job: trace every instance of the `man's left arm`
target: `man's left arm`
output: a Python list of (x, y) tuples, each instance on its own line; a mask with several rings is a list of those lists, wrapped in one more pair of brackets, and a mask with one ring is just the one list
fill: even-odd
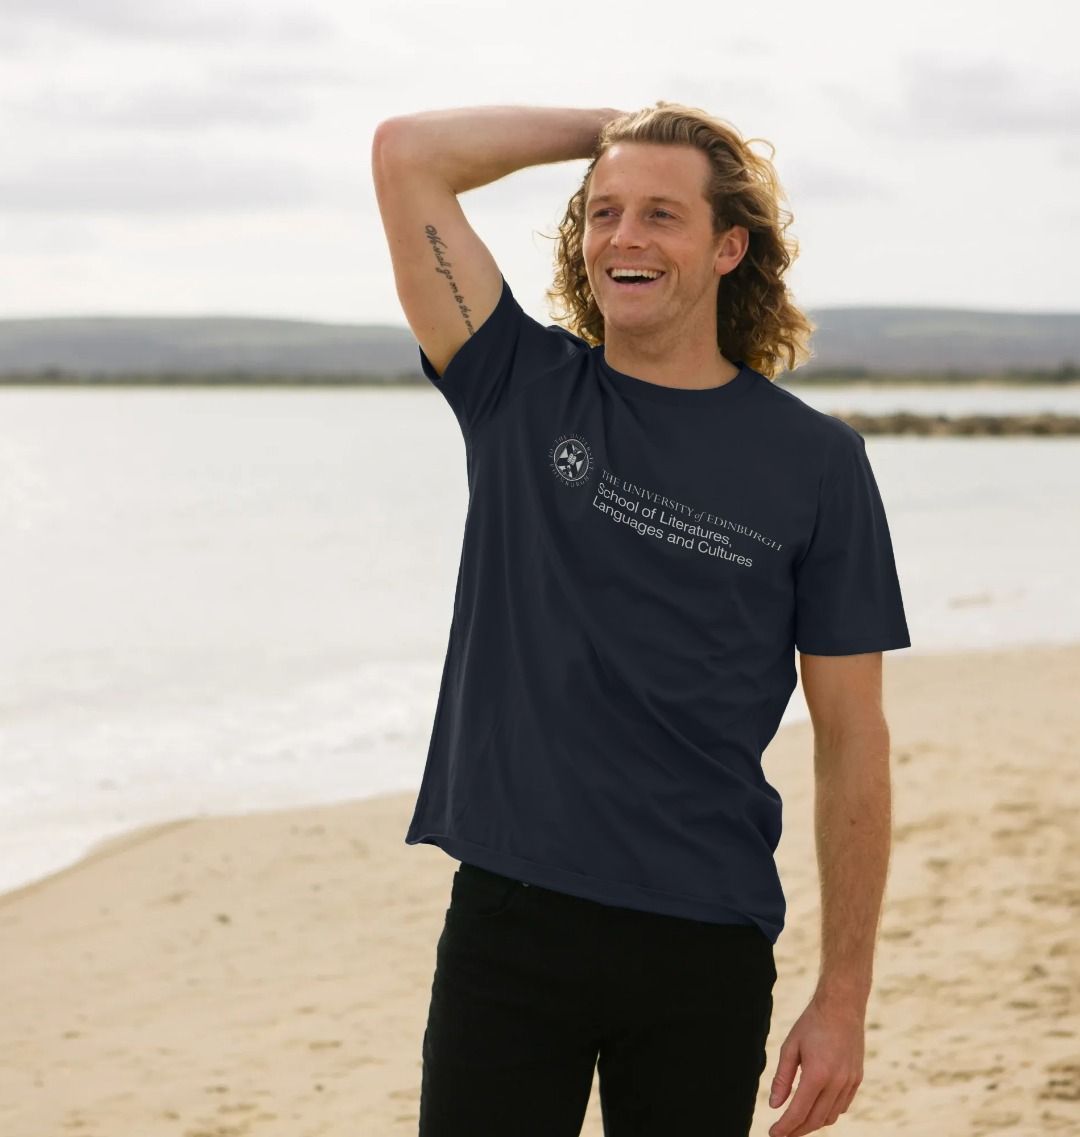
[(850, 656), (803, 656), (802, 681), (814, 724), (815, 832), (821, 891), (821, 961), (815, 999), (865, 1013), (872, 982), (873, 960), (891, 848), (891, 803), (890, 734), (881, 706), (881, 652)]
[(802, 685), (814, 729), (815, 829), (821, 889), (821, 960), (817, 986), (810, 1003), (783, 1044), (769, 1102), (775, 1108), (788, 1099), (796, 1070), (801, 1067), (799, 1086), (787, 1112), (768, 1130), (773, 1137), (801, 1137), (833, 1122), (848, 1108), (862, 1080), (866, 1008), (872, 982), (873, 960), (891, 845), (890, 735), (882, 708), (882, 652), (852, 655), (800, 655)]

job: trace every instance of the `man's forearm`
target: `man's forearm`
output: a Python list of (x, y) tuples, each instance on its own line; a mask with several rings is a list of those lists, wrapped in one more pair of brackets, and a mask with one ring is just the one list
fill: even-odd
[(815, 827), (822, 898), (821, 965), (815, 999), (848, 1005), (864, 1013), (872, 982), (873, 959), (891, 846), (891, 784), (888, 729), (882, 722), (882, 729), (826, 744), (815, 744)]
[(519, 169), (534, 165), (591, 157), (602, 124), (621, 113), (613, 108), (583, 109), (497, 105), (435, 110), (393, 117), (380, 124), (379, 131), (398, 156), (422, 163), (426, 173), (439, 175), (456, 194), (493, 182)]

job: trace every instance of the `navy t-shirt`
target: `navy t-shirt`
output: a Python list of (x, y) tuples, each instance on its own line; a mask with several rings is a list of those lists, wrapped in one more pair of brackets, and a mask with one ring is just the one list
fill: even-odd
[(887, 522), (861, 434), (742, 364), (735, 379), (705, 391), (666, 387), (612, 369), (602, 351), (556, 325), (544, 326), (524, 312), (504, 279), (498, 307), (453, 356), (441, 379), (421, 348), (422, 372), (443, 393), (465, 439), (469, 500), (448, 645), (427, 760), (406, 844), (435, 844), (455, 859), (549, 889), (611, 905), (709, 922), (757, 924), (774, 944), (783, 929), (786, 905), (773, 856), (781, 834), (782, 799), (764, 776), (761, 760), (796, 685), (795, 653), (852, 654), (911, 646)]

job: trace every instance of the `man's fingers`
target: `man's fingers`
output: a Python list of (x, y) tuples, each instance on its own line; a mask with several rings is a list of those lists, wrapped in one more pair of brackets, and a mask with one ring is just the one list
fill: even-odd
[(780, 1049), (778, 1068), (773, 1080), (770, 1092), (769, 1103), (771, 1107), (778, 1107), (789, 1097), (798, 1066), (798, 1049), (794, 1046), (789, 1046), (785, 1043)]
[(845, 1085), (841, 1085), (838, 1090), (832, 1090), (830, 1085), (825, 1085), (806, 1118), (788, 1137), (804, 1137), (817, 1131), (828, 1124), (832, 1124), (836, 1119), (837, 1106), (844, 1096)]
[(770, 1137), (792, 1137), (807, 1118), (818, 1099), (823, 1087), (821, 1082), (808, 1079), (804, 1070), (803, 1075), (800, 1079), (795, 1095), (788, 1109), (769, 1129)]
[(846, 1086), (839, 1096), (828, 1121), (827, 1124), (831, 1124), (835, 1122), (841, 1114), (845, 1113), (850, 1106), (859, 1087), (860, 1081), (856, 1080)]

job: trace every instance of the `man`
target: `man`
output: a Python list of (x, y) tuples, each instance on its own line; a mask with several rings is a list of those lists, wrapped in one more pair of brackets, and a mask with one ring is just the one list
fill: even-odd
[[(796, 248), (783, 234), (774, 170), (728, 125), (696, 109), (665, 102), (628, 116), (610, 109), (479, 107), (402, 116), (381, 123), (373, 140), (373, 175), (401, 303), (419, 344), (422, 370), (450, 404), (465, 437), (470, 497), (451, 633), (425, 774), (406, 843), (433, 843), (460, 861), (440, 942), (422, 1058), (421, 1137), (575, 1137), (598, 1069), (605, 1137), (748, 1134), (763, 1066), (785, 905), (775, 867), (782, 804), (760, 764), (795, 685), (795, 648), (815, 733), (816, 819), (823, 894), (822, 966), (815, 995), (784, 1041), (769, 1103), (778, 1108), (800, 1084), (771, 1137), (804, 1137), (846, 1111), (861, 1081), (865, 1011), (889, 847), (889, 737), (881, 706), (882, 651), (910, 646), (886, 517), (860, 434), (769, 381), (779, 368), (807, 358), (811, 324), (793, 304), (782, 279)], [(570, 327), (544, 326), (525, 314), (456, 196), (527, 165), (591, 158), (561, 226), (552, 299), (562, 302)]]

